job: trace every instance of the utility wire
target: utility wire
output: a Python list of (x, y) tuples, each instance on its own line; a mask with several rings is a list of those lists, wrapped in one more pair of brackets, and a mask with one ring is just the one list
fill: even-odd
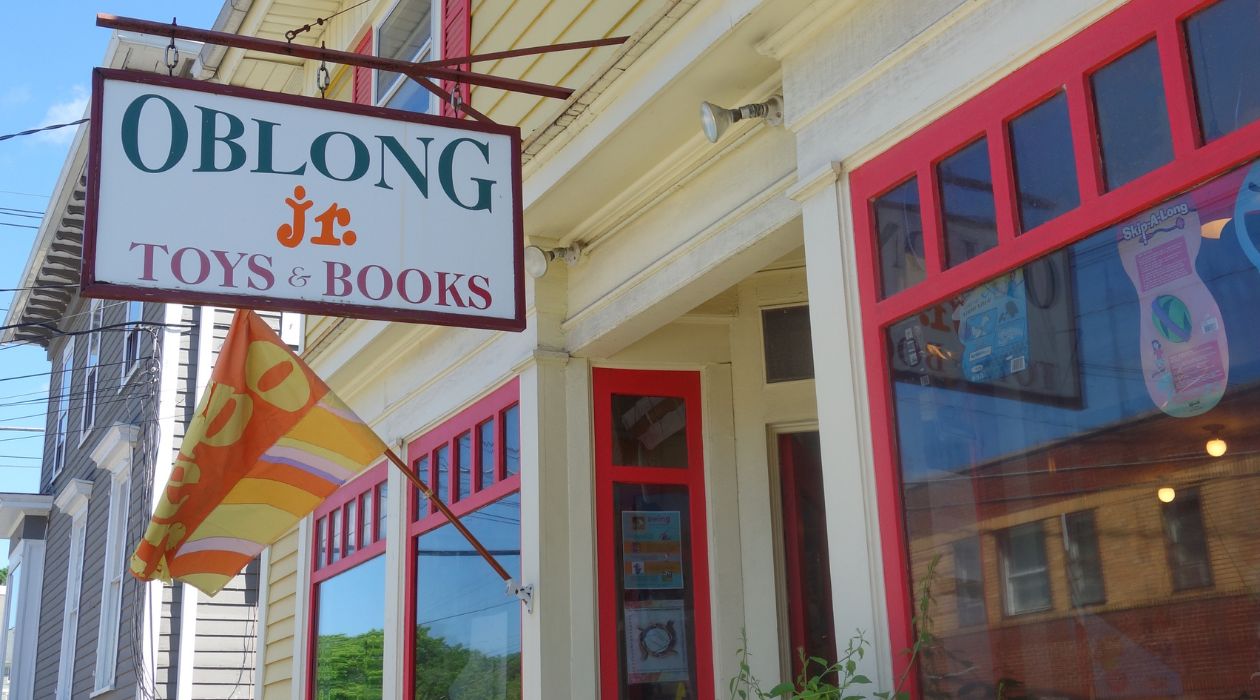
[(15, 224), (4, 222), (0, 222), (0, 226), (4, 226), (16, 228), (29, 229), (38, 229), (38, 226), (30, 225)]
[(89, 118), (84, 118), (76, 121), (58, 124), (54, 124), (46, 126), (4, 135), (0, 135), (0, 141), (8, 140), (17, 137), (35, 134), (40, 132), (58, 129), (71, 126), (75, 126), (89, 121)]

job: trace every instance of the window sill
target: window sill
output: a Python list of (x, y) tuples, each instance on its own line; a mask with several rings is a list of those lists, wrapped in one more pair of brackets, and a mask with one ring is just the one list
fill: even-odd
[(106, 687), (94, 690), (88, 697), (91, 698), (95, 698), (115, 690), (115, 685), (111, 685)]
[(122, 393), (130, 383), (133, 378), (137, 375), (142, 363), (138, 358), (131, 367), (125, 371), (121, 379), (118, 390), (118, 393)]

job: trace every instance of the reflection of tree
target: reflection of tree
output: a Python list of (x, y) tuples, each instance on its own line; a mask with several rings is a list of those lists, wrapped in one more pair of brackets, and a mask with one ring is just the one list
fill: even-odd
[(370, 630), (363, 634), (352, 637), (344, 634), (320, 635), (317, 640), (316, 659), (316, 697), (320, 700), (376, 700), (382, 698), (384, 646), (383, 641), (383, 630)]
[(429, 627), (421, 625), (416, 628), (415, 642), (416, 700), (493, 700), (498, 698), (513, 699), (522, 697), (520, 653), (516, 652), (502, 656), (494, 656), (457, 644), (451, 644), (442, 638), (431, 636)]

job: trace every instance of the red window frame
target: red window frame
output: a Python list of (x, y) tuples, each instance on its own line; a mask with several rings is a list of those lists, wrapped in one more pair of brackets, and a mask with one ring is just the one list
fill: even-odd
[[(506, 474), (505, 427), (503, 417), (512, 408), (519, 408), (519, 378), (514, 378), (407, 445), (407, 462), (414, 468), (422, 458), (428, 458), (428, 473), (420, 474), (425, 483), (436, 489), (436, 450), (445, 446), (449, 451), (449, 470), (446, 494), (440, 494), (455, 515), (461, 517), (519, 491), (522, 467), (514, 474)], [(412, 486), (408, 489), (406, 545), (404, 556), (406, 563), (406, 611), (407, 631), (403, 643), (404, 674), (403, 678), (405, 693), (415, 688), (415, 646), (413, 638), (416, 618), (416, 587), (418, 578), (415, 557), (415, 543), (419, 536), (447, 524), (447, 518), (429, 505), (422, 514), (417, 511), (421, 496)], [(485, 485), (479, 478), (482, 449), (479, 438), (479, 428), (490, 419), (496, 420), (494, 449), (495, 481)], [(470, 430), (473, 438), (471, 494), (459, 500), (458, 456), (457, 439)]]
[[(386, 548), (387, 538), (381, 527), (378, 508), (387, 479), (387, 462), (381, 462), (353, 479), (324, 501), (313, 513), (310, 538), (311, 564), (309, 595), (306, 683), (306, 696), (314, 699), (316, 642), (318, 636), (319, 584), (384, 553)], [(355, 516), (359, 523), (356, 527), (357, 539), (355, 553), (346, 555), (346, 539), (348, 534), (346, 505), (352, 502), (356, 504)], [(340, 529), (342, 557), (332, 562), (333, 534), (332, 519), (340, 519), (342, 525)], [(373, 500), (372, 521), (369, 525), (371, 537), (365, 537), (362, 526), (364, 501), (367, 497)], [(324, 546), (321, 557), (320, 539), (321, 535), (320, 523), (327, 524), (323, 529)]]
[[(896, 652), (913, 646), (913, 629), (909, 551), (905, 533), (886, 331), (889, 325), (1148, 208), (1163, 199), (1238, 166), (1260, 154), (1260, 120), (1205, 144), (1200, 130), (1183, 21), (1217, 0), (1133, 0), (1005, 77), (966, 102), (853, 171), (850, 179), (858, 269), (863, 341), (870, 398), (877, 498), (892, 649)], [(1091, 90), (1092, 73), (1153, 37), (1157, 43), (1173, 150), (1172, 161), (1113, 190), (1105, 190)], [(1030, 231), (1021, 233), (1008, 127), (1010, 121), (1062, 90), (1066, 93), (1080, 197), (1079, 206)], [(998, 246), (947, 269), (936, 165), (981, 136), (987, 137), (998, 231)], [(917, 176), (923, 228), (926, 275), (919, 283), (881, 299), (879, 251), (872, 228), (874, 199)]]
[[(596, 504), (600, 681), (601, 697), (610, 700), (619, 697), (620, 670), (617, 616), (620, 612), (617, 590), (613, 488), (616, 483), (687, 486), (689, 500), (696, 660), (697, 698), (715, 697), (712, 655), (712, 636), (708, 566), (705, 465), (703, 451), (701, 388), (700, 373), (695, 371), (639, 370), (596, 368), (592, 370)], [(614, 394), (680, 398), (685, 402), (688, 468), (621, 466), (612, 463), (612, 398)]]

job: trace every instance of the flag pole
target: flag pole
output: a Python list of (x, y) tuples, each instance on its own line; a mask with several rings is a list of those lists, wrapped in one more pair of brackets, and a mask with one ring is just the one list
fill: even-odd
[(505, 582), (513, 583), (513, 579), (503, 566), (499, 563), (449, 508), (406, 464), (392, 449), (387, 448), (385, 455), (421, 493), (425, 495), (495, 571)]

